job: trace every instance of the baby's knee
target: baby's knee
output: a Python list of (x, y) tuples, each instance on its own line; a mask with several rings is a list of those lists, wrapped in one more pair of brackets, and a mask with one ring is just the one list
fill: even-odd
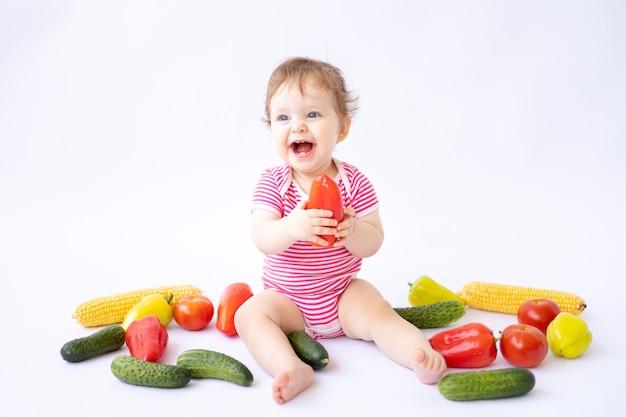
[(254, 313), (252, 312), (253, 308), (253, 303), (250, 299), (246, 300), (242, 305), (237, 308), (234, 314), (234, 325), (236, 329), (241, 328), (245, 323), (250, 321), (249, 318)]

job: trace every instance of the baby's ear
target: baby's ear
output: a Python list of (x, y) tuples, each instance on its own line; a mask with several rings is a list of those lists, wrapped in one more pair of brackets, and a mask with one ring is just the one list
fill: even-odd
[(338, 137), (337, 142), (338, 143), (344, 140), (347, 136), (348, 135), (351, 124), (351, 119), (350, 117), (346, 117), (343, 124), (343, 128), (340, 132)]

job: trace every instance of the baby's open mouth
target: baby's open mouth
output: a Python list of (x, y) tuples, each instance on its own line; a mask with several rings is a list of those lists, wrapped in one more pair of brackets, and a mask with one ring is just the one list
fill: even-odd
[(313, 144), (309, 142), (295, 142), (292, 146), (292, 148), (296, 154), (300, 154), (304, 155), (312, 150)]

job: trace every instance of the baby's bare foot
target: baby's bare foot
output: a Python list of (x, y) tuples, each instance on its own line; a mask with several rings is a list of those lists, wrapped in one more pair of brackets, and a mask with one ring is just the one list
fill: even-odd
[(314, 372), (311, 367), (303, 363), (302, 365), (290, 370), (276, 374), (272, 387), (272, 391), (273, 399), (279, 404), (285, 403), (310, 386), (313, 380)]
[(420, 381), (426, 384), (435, 384), (440, 380), (447, 368), (445, 360), (438, 352), (431, 350), (426, 351), (422, 349), (416, 349), (411, 356), (411, 366)]

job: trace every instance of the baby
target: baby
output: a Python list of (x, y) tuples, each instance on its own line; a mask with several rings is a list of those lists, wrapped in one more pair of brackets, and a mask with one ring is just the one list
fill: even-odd
[[(372, 284), (358, 277), (363, 258), (373, 256), (382, 245), (384, 236), (377, 195), (369, 179), (354, 166), (332, 157), (336, 144), (346, 138), (357, 106), (357, 100), (347, 89), (342, 72), (334, 66), (322, 61), (297, 57), (288, 59), (274, 70), (268, 82), (265, 107), (266, 122), (270, 128), (274, 147), (284, 163), (265, 170), (261, 175), (253, 195), (251, 230), (253, 242), (265, 256), (262, 278), (264, 290), (247, 300), (238, 310), (235, 317), (235, 328), (257, 363), (274, 378), (272, 389), (273, 399), (281, 405), (309, 387), (314, 378), (314, 370), (297, 357), (286, 335), (302, 329), (315, 338), (343, 337), (374, 342), (390, 359), (414, 371), (421, 383), (436, 384), (447, 369), (442, 356), (431, 348), (429, 341), (420, 330), (400, 317)], [(331, 210), (307, 209), (308, 192), (313, 181), (323, 173), (335, 179), (340, 188), (344, 204), (343, 221), (333, 219)], [(337, 241), (331, 245), (321, 235), (334, 235)]]

